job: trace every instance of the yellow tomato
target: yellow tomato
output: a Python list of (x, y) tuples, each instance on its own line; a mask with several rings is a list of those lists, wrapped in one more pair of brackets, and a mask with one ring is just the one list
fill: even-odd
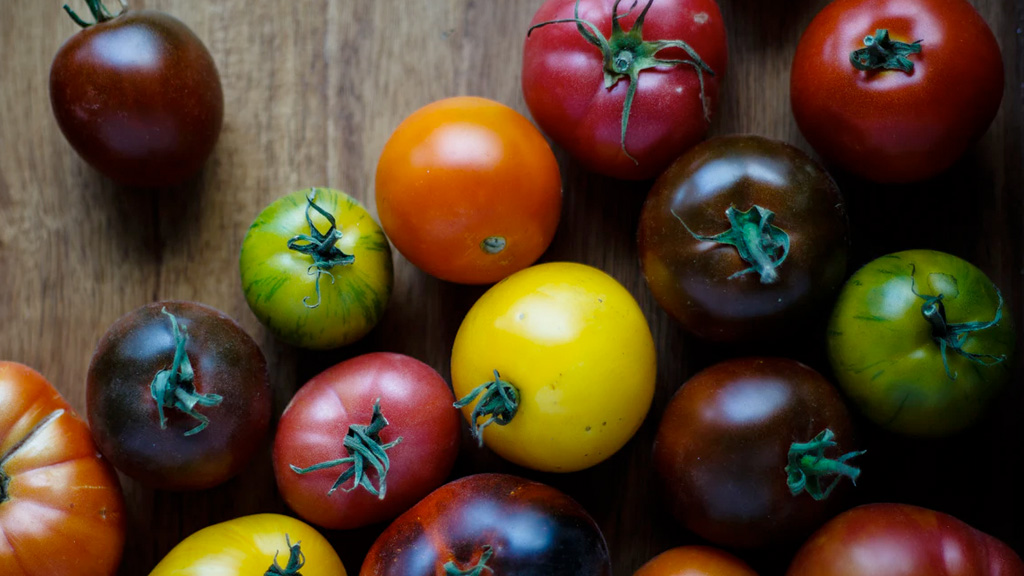
[(653, 399), (656, 373), (656, 353), (648, 323), (632, 295), (612, 277), (590, 266), (572, 263), (552, 263), (535, 266), (513, 274), (487, 291), (467, 314), (456, 337), (452, 357), (453, 386), (464, 414), (487, 446), (510, 462), (542, 471), (572, 472), (590, 467), (608, 458), (625, 444), (639, 428)]
[(346, 576), (345, 568), (330, 543), (313, 528), (299, 520), (278, 514), (258, 514), (239, 518), (211, 526), (194, 533), (180, 543), (155, 567), (149, 576), (247, 576), (268, 574), (314, 576)]

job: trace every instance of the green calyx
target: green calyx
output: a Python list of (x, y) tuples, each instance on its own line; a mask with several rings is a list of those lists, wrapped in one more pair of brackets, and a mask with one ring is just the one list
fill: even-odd
[[(930, 326), (933, 340), (938, 344), (946, 373), (950, 380), (955, 380), (959, 377), (949, 366), (948, 353), (951, 351), (978, 365), (985, 366), (993, 366), (1003, 362), (1007, 359), (1006, 355), (996, 355), (974, 353), (964, 350), (964, 346), (971, 334), (993, 327), (1001, 321), (1004, 301), (1000, 291), (993, 285), (999, 301), (992, 320), (985, 322), (980, 321), (959, 323), (948, 323), (943, 302), (944, 294), (933, 296), (918, 293), (913, 283), (914, 266), (912, 266), (911, 276), (913, 293), (925, 301), (922, 305), (921, 313)], [(951, 279), (951, 286), (955, 286), (955, 279)]]
[(922, 52), (921, 39), (910, 44), (891, 40), (887, 29), (877, 29), (874, 36), (868, 36), (863, 39), (865, 47), (852, 52), (850, 56), (850, 62), (856, 69), (864, 71), (887, 70), (894, 70), (912, 73), (914, 69), (914, 63), (907, 57)]
[(285, 567), (281, 567), (278, 562), (278, 553), (275, 552), (273, 563), (265, 572), (264, 576), (301, 576), (300, 570), (305, 564), (305, 557), (303, 552), (301, 551), (300, 542), (292, 545), (289, 537), (286, 533), (286, 544), (289, 550), (289, 558)]
[[(287, 248), (309, 256), (313, 259), (313, 263), (307, 270), (308, 274), (315, 276), (315, 289), (317, 300), (315, 304), (309, 304), (307, 295), (303, 300), (303, 304), (308, 308), (313, 309), (318, 307), (322, 301), (320, 283), (321, 275), (327, 274), (333, 284), (334, 276), (329, 272), (333, 267), (350, 265), (356, 260), (354, 256), (343, 253), (335, 244), (343, 237), (341, 231), (337, 229), (336, 221), (333, 215), (315, 203), (317, 188), (312, 188), (307, 198), (307, 205), (305, 214), (310, 230), (309, 234), (298, 235), (290, 239), (287, 243)], [(312, 221), (311, 210), (315, 210), (329, 222), (330, 227), (326, 233), (320, 232)]]
[(493, 557), (494, 553), (493, 548), (488, 545), (482, 546), (482, 551), (479, 561), (473, 566), (465, 569), (461, 569), (452, 561), (447, 562), (443, 567), (445, 571), (445, 576), (482, 576), (485, 571), (492, 574), (493, 570), (485, 564)]
[(158, 371), (151, 383), (151, 396), (156, 401), (161, 429), (166, 429), (165, 408), (177, 410), (192, 417), (200, 422), (197, 426), (184, 433), (185, 436), (191, 436), (200, 432), (209, 425), (209, 419), (195, 410), (196, 405), (210, 407), (219, 405), (224, 400), (222, 396), (214, 394), (200, 394), (195, 390), (193, 369), (186, 351), (187, 331), (185, 327), (180, 327), (175, 316), (163, 308), (161, 312), (170, 318), (176, 346), (175, 353), (171, 368)]
[(778, 268), (783, 264), (790, 251), (790, 238), (788, 233), (773, 224), (774, 214), (771, 210), (755, 205), (750, 209), (741, 212), (732, 206), (726, 210), (726, 217), (730, 225), (730, 230), (713, 236), (699, 235), (692, 231), (677, 213), (673, 209), (672, 214), (695, 239), (730, 245), (736, 248), (740, 256), (750, 267), (731, 275), (729, 280), (754, 272), (759, 273), (761, 284), (771, 284), (777, 282), (779, 278)]
[[(648, 41), (643, 38), (642, 29), (648, 12), (654, 0), (649, 0), (628, 32), (623, 29), (619, 20), (628, 14), (638, 4), (635, 0), (630, 10), (623, 14), (618, 13), (621, 0), (615, 0), (612, 10), (612, 34), (606, 39), (596, 25), (579, 17), (579, 0), (575, 3), (574, 18), (553, 20), (536, 24), (529, 29), (527, 37), (538, 28), (561, 23), (574, 23), (584, 39), (599, 49), (603, 55), (604, 87), (610, 91), (620, 80), (628, 79), (629, 85), (624, 103), (621, 124), (621, 147), (624, 154), (635, 163), (640, 164), (626, 149), (626, 138), (629, 116), (636, 92), (640, 73), (649, 69), (675, 67), (682, 64), (692, 67), (697, 74), (700, 85), (700, 98), (705, 121), (710, 123), (710, 112), (705, 94), (705, 73), (714, 77), (715, 73), (692, 47), (682, 40), (660, 40)], [(681, 48), (688, 58), (680, 59), (657, 58), (657, 54), (668, 48)]]
[[(389, 423), (383, 416), (379, 398), (374, 402), (370, 425), (350, 425), (342, 443), (349, 457), (323, 462), (303, 469), (291, 464), (291, 469), (299, 475), (339, 466), (348, 466), (337, 479), (326, 494), (331, 495), (344, 483), (350, 479), (354, 480), (352, 486), (342, 490), (349, 492), (361, 486), (383, 501), (386, 494), (386, 480), (390, 465), (390, 461), (387, 450), (402, 442), (402, 436), (389, 443), (383, 443), (380, 434)], [(366, 472), (369, 466), (377, 472), (379, 487), (375, 487)]]
[(120, 15), (127, 9), (127, 5), (124, 0), (119, 0), (121, 5), (121, 10), (116, 14), (112, 14), (107, 8), (102, 0), (85, 0), (86, 3), (95, 20), (92, 24), (85, 21), (80, 17), (66, 4), (62, 7), (76, 24), (83, 28), (87, 28), (95, 24), (104, 22), (112, 19)]
[[(788, 453), (788, 463), (785, 469), (787, 476), (787, 484), (792, 495), (796, 496), (805, 491), (815, 500), (825, 500), (844, 477), (848, 477), (854, 485), (860, 474), (860, 469), (845, 463), (853, 458), (862, 455), (866, 451), (858, 451), (845, 454), (836, 459), (825, 457), (825, 451), (837, 446), (831, 429), (825, 429), (808, 443), (792, 443)], [(836, 476), (827, 486), (823, 478), (829, 476)]]
[[(511, 383), (501, 380), (498, 370), (494, 370), (494, 380), (485, 383), (475, 388), (468, 394), (454, 403), (454, 407), (460, 409), (470, 404), (479, 397), (479, 402), (475, 405), (470, 417), (471, 431), (479, 446), (483, 447), (483, 430), (491, 424), (506, 425), (515, 417), (519, 406), (519, 392)], [(486, 416), (483, 422), (478, 421)]]

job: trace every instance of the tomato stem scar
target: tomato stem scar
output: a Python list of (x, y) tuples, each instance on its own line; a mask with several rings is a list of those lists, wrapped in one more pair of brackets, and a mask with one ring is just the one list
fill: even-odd
[(914, 64), (907, 56), (922, 52), (921, 39), (911, 43), (906, 43), (890, 40), (888, 29), (877, 29), (874, 36), (868, 35), (863, 41), (865, 47), (854, 51), (850, 54), (850, 62), (856, 69), (864, 71), (883, 70), (896, 70), (911, 74), (914, 69)]
[(275, 552), (273, 563), (265, 572), (264, 576), (301, 576), (299, 570), (304, 566), (306, 561), (305, 556), (300, 547), (301, 542), (297, 542), (292, 546), (289, 535), (285, 534), (286, 540), (286, 544), (289, 550), (289, 558), (286, 566), (282, 568), (278, 563), (278, 552)]
[[(792, 495), (796, 496), (805, 491), (815, 500), (823, 500), (828, 497), (844, 476), (850, 478), (851, 482), (855, 483), (860, 474), (860, 469), (845, 463), (853, 458), (863, 454), (867, 451), (850, 452), (832, 460), (824, 455), (825, 450), (837, 446), (834, 433), (826, 428), (808, 443), (791, 443), (788, 455), (788, 463), (785, 469), (787, 476), (787, 484)], [(821, 483), (824, 476), (837, 476), (827, 487)]]
[(493, 255), (500, 253), (505, 249), (507, 242), (505, 238), (501, 236), (490, 236), (482, 241), (480, 245), (482, 250), (488, 254)]
[[(629, 116), (637, 88), (639, 74), (645, 70), (663, 67), (671, 68), (683, 64), (690, 66), (697, 72), (700, 87), (699, 95), (705, 121), (710, 124), (710, 112), (706, 95), (704, 73), (715, 77), (715, 73), (711, 68), (691, 46), (682, 40), (644, 40), (642, 30), (648, 12), (654, 0), (649, 0), (628, 32), (623, 30), (620, 20), (631, 12), (636, 3), (624, 14), (619, 14), (619, 6), (622, 0), (615, 0), (612, 10), (612, 34), (606, 39), (596, 25), (579, 17), (579, 0), (577, 0), (574, 9), (574, 17), (570, 19), (559, 19), (539, 23), (529, 28), (527, 38), (536, 29), (557, 23), (575, 23), (580, 34), (585, 40), (599, 49), (603, 55), (604, 83), (606, 89), (611, 90), (621, 79), (629, 79), (629, 84), (623, 107), (620, 138), (622, 151), (635, 165), (640, 164), (626, 149), (626, 138)], [(657, 53), (669, 48), (678, 48), (686, 52), (687, 58), (681, 59), (658, 58)]]
[(731, 206), (725, 211), (730, 227), (728, 231), (712, 236), (700, 235), (692, 231), (675, 211), (670, 211), (673, 215), (696, 240), (714, 242), (734, 246), (741, 257), (750, 267), (733, 274), (728, 279), (733, 279), (752, 272), (758, 272), (762, 284), (772, 284), (779, 280), (778, 268), (787, 258), (790, 248), (790, 239), (788, 233), (773, 224), (774, 212), (755, 204), (750, 210), (740, 211)]
[[(386, 477), (390, 467), (390, 460), (386, 451), (403, 441), (401, 436), (392, 442), (384, 444), (380, 435), (382, 431), (389, 423), (382, 414), (379, 397), (374, 402), (370, 425), (350, 425), (343, 442), (343, 446), (349, 455), (348, 457), (324, 462), (304, 468), (290, 465), (291, 470), (301, 475), (324, 469), (350, 464), (338, 478), (326, 494), (331, 495), (345, 482), (350, 478), (354, 479), (353, 485), (342, 490), (349, 492), (361, 486), (381, 500), (386, 496)], [(366, 473), (367, 463), (376, 470), (379, 480), (379, 489), (374, 486)]]
[(120, 15), (127, 10), (127, 5), (124, 0), (119, 0), (121, 5), (121, 10), (115, 15), (110, 12), (106, 7), (103, 0), (85, 0), (86, 3), (96, 22), (90, 23), (86, 22), (80, 17), (66, 4), (62, 5), (64, 10), (74, 22), (84, 29), (96, 24), (110, 20)]
[(165, 408), (175, 409), (194, 418), (201, 423), (184, 433), (185, 436), (191, 436), (200, 432), (209, 425), (209, 419), (195, 410), (196, 405), (210, 407), (219, 405), (224, 400), (222, 396), (214, 394), (199, 394), (194, 387), (194, 372), (186, 350), (188, 338), (186, 327), (179, 325), (175, 316), (164, 308), (160, 311), (170, 318), (175, 343), (175, 352), (173, 361), (170, 369), (159, 370), (150, 384), (152, 398), (156, 401), (161, 429), (166, 429)]
[[(321, 275), (327, 274), (334, 283), (334, 276), (328, 271), (335, 266), (344, 266), (351, 265), (355, 259), (354, 255), (349, 255), (342, 252), (335, 244), (342, 238), (342, 232), (337, 229), (335, 217), (330, 213), (315, 203), (317, 190), (314, 186), (307, 197), (306, 218), (311, 233), (295, 236), (286, 243), (288, 248), (311, 257), (314, 263), (308, 268), (307, 273), (315, 276), (315, 289), (317, 300), (315, 304), (310, 305), (308, 296), (303, 299), (303, 304), (308, 308), (313, 309), (318, 307), (322, 302), (320, 283)], [(326, 233), (321, 233), (314, 224), (310, 213), (310, 209), (315, 210), (329, 222), (330, 227)]]
[[(478, 441), (478, 446), (483, 447), (483, 430), (491, 424), (506, 425), (515, 417), (519, 406), (519, 392), (512, 384), (501, 379), (498, 370), (493, 370), (494, 379), (477, 387), (453, 404), (455, 408), (462, 408), (469, 405), (479, 396), (479, 401), (474, 408), (471, 414), (470, 421), (472, 434)], [(477, 423), (479, 419), (485, 416), (489, 417), (481, 423)]]
[(493, 548), (489, 545), (483, 545), (481, 555), (476, 565), (466, 569), (460, 569), (453, 560), (448, 562), (443, 566), (446, 576), (482, 576), (485, 570), (490, 574), (494, 571), (485, 564), (491, 559), (494, 554)]
[(10, 478), (3, 469), (4, 465), (26, 444), (34, 437), (59, 417), (64, 414), (65, 409), (57, 409), (50, 413), (32, 427), (25, 436), (12, 445), (0, 459), (0, 503), (6, 502), (9, 498), (9, 488)]

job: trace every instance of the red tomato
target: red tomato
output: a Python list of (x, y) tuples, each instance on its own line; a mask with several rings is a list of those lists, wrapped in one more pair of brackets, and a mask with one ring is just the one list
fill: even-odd
[(717, 549), (703, 546), (687, 546), (672, 549), (660, 554), (648, 562), (637, 571), (633, 576), (757, 576), (756, 572), (739, 559), (727, 553)]
[(904, 504), (870, 504), (847, 511), (823, 526), (800, 550), (789, 569), (787, 576), (952, 576), (1024, 576), (1024, 565), (1018, 555), (1004, 543), (947, 514)]
[[(548, 0), (534, 15), (524, 46), (522, 83), (525, 100), (539, 127), (591, 171), (623, 179), (647, 179), (658, 175), (673, 159), (704, 138), (717, 107), (720, 85), (727, 67), (727, 43), (724, 22), (715, 0), (647, 0), (640, 7), (631, 1), (620, 7), (621, 0)], [(578, 14), (580, 27), (570, 21)]]
[(836, 0), (819, 13), (807, 29), (798, 46), (792, 70), (791, 93), (793, 111), (804, 136), (825, 160), (861, 177), (880, 182), (910, 182), (932, 177), (948, 169), (987, 129), (998, 110), (1003, 92), (1003, 65), (995, 36), (975, 9), (965, 0)]
[(170, 15), (152, 10), (124, 10), (116, 15), (109, 14), (97, 0), (88, 0), (96, 23), (78, 22), (86, 28), (70, 38), (58, 51), (51, 66), (49, 89), (52, 109), (62, 133), (79, 155), (107, 177), (127, 185), (153, 187), (179, 184), (199, 171), (212, 151), (220, 133), (223, 116), (223, 94), (218, 72), (210, 54), (199, 38), (183, 23)]
[(297, 392), (280, 419), (274, 446), (274, 466), (278, 487), (286, 503), (304, 519), (330, 529), (349, 529), (394, 518), (444, 482), (457, 457), (461, 420), (459, 412), (453, 408), (454, 396), (444, 379), (431, 367), (411, 357), (392, 353), (371, 353), (342, 362), (313, 378)]
[(493, 283), (536, 262), (552, 241), (560, 218), (562, 197), (560, 171), (552, 150), (538, 130), (522, 115), (503, 104), (482, 98), (462, 97), (441, 100), (416, 111), (402, 122), (385, 145), (376, 171), (376, 201), (382, 227), (396, 248), (417, 267), (441, 280), (469, 284)]
[(121, 489), (115, 472), (98, 453), (87, 426), (43, 376), (28, 367), (12, 362), (0, 362), (0, 535), (0, 574), (7, 576), (113, 576), (121, 559), (125, 535), (124, 506)]

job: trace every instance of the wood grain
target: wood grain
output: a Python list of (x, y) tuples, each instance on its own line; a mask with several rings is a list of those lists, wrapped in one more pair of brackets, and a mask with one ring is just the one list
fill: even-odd
[[(95, 343), (117, 317), (154, 299), (194, 299), (216, 307), (237, 318), (260, 343), (270, 363), (277, 415), (304, 380), (335, 362), (371, 350), (399, 351), (420, 358), (448, 376), (450, 347), (461, 318), (484, 289), (447, 284), (427, 277), (398, 256), (394, 299), (382, 323), (364, 342), (333, 353), (311, 353), (286, 347), (268, 336), (247, 308), (240, 289), (236, 260), (243, 233), (261, 208), (283, 194), (316, 184), (347, 190), (373, 209), (373, 176), (377, 158), (391, 132), (407, 114), (434, 100), (463, 93), (494, 98), (526, 113), (519, 86), (522, 34), (541, 0), (295, 0), (288, 2), (149, 0), (131, 4), (172, 12), (205, 40), (220, 70), (226, 98), (225, 130), (204, 172), (186, 185), (149, 194), (118, 188), (86, 166), (64, 141), (49, 110), (48, 69), (57, 48), (77, 30), (55, 0), (16, 3), (0, 31), (0, 305), (0, 358), (26, 363), (42, 371), (82, 412), (85, 372)], [(646, 424), (626, 449), (593, 470), (561, 477), (518, 470), (465, 441), (455, 475), (484, 470), (512, 471), (555, 485), (577, 498), (599, 521), (612, 548), (616, 575), (627, 575), (661, 549), (695, 540), (664, 515), (650, 471), (650, 449), (656, 423), (668, 398), (690, 373), (714, 361), (748, 352), (792, 355), (826, 372), (818, 337), (738, 349), (712, 346), (685, 336), (654, 303), (640, 275), (634, 239), (638, 214), (649, 183), (621, 183), (589, 174), (559, 151), (565, 185), (565, 210), (555, 243), (543, 259), (583, 261), (608, 271), (634, 293), (649, 318), (660, 352), (658, 393)], [(874, 186), (837, 173), (849, 205), (855, 236), (853, 267), (897, 249), (929, 247), (964, 256), (988, 272), (1006, 294), (1018, 326), (1024, 326), (1024, 193), (1024, 0), (973, 0), (1002, 44), (1007, 80), (1002, 109), (988, 133), (951, 172), (934, 181), (903, 188)], [(857, 494), (861, 501), (904, 501), (947, 511), (1024, 551), (1024, 494), (1019, 487), (1024, 431), (1019, 424), (1023, 397), (1019, 367), (1010, 390), (981, 426), (948, 442), (917, 442), (895, 439), (864, 425), (865, 473)], [(800, 33), (826, 0), (720, 0), (730, 35), (730, 66), (714, 133), (750, 132), (786, 140), (807, 149), (788, 108), (788, 69)], [(204, 493), (154, 493), (122, 476), (131, 515), (122, 575), (144, 574), (182, 537), (210, 523), (257, 511), (286, 511), (273, 483), (268, 446), (237, 480)], [(351, 573), (357, 573), (364, 553), (382, 527), (328, 534)], [(789, 550), (747, 557), (766, 574), (782, 573)]]

